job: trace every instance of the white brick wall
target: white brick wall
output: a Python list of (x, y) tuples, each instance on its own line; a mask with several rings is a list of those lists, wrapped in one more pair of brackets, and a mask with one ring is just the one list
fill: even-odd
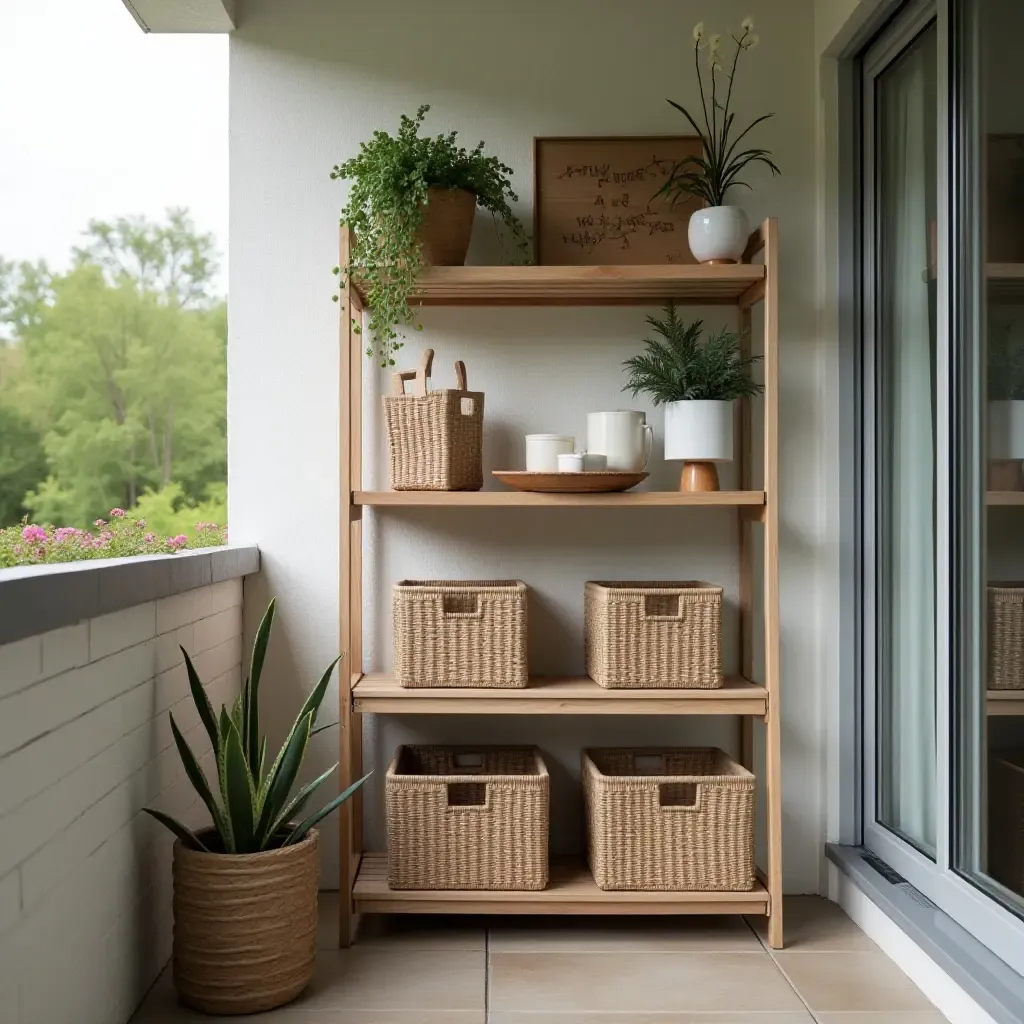
[(170, 711), (211, 778), (212, 753), (190, 696), (179, 644), (187, 649), (215, 707), (231, 702), (239, 691), (242, 669), (241, 580), (235, 579), (148, 603), (0, 647), (0, 1023), (5, 1024), (124, 1024), (169, 957), (171, 938), (171, 835), (140, 810), (152, 805), (199, 827), (208, 817), (185, 776), (169, 728)]

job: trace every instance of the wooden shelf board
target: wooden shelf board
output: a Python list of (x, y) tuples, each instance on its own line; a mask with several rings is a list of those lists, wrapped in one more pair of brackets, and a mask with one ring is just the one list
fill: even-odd
[(419, 507), (555, 507), (559, 506), (610, 507), (682, 507), (689, 506), (712, 507), (764, 506), (765, 491), (727, 491), (688, 493), (673, 491), (646, 491), (590, 494), (557, 494), (504, 490), (500, 491), (357, 491), (352, 495), (355, 505), (381, 507), (396, 506)]
[(548, 888), (538, 891), (390, 890), (387, 883), (387, 855), (382, 853), (364, 853), (352, 895), (357, 913), (530, 914), (766, 914), (769, 896), (759, 881), (750, 892), (612, 892), (599, 890), (586, 866), (576, 861), (556, 861), (552, 863)]
[(525, 688), (402, 688), (392, 674), (368, 673), (352, 681), (353, 710), (357, 713), (397, 714), (507, 714), (729, 715), (766, 715), (767, 692), (762, 686), (739, 677), (727, 679), (723, 688), (706, 690), (656, 689), (604, 689), (589, 678), (538, 678)]
[(1019, 716), (1024, 717), (1024, 690), (987, 690), (987, 715), (992, 716)]
[(989, 506), (1024, 506), (1024, 491), (987, 491), (986, 501)]
[[(517, 306), (659, 304), (669, 299), (706, 304), (735, 304), (752, 287), (765, 280), (765, 266), (746, 264), (715, 266), (666, 264), (626, 266), (486, 266), (430, 267), (421, 274), (410, 304), (428, 306)], [(365, 295), (359, 294), (363, 305), (368, 308)]]
[(990, 297), (1003, 300), (1024, 302), (1024, 263), (988, 263), (985, 270)]

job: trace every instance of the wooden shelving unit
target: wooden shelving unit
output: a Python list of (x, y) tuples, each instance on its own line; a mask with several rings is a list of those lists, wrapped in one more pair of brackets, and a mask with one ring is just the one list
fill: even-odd
[[(766, 914), (770, 945), (782, 947), (782, 823), (778, 577), (778, 374), (777, 223), (768, 219), (752, 235), (742, 264), (733, 266), (482, 267), (431, 268), (422, 275), (414, 301), (423, 305), (478, 306), (654, 305), (671, 298), (680, 303), (733, 305), (740, 310), (741, 325), (750, 328), (753, 306), (760, 304), (764, 318), (763, 479), (760, 490), (752, 487), (752, 413), (750, 401), (739, 402), (737, 455), (739, 490), (709, 494), (646, 491), (591, 495), (556, 495), (497, 490), (474, 492), (381, 492), (362, 489), (362, 377), (364, 338), (352, 328), (362, 315), (364, 300), (357, 287), (347, 285), (342, 292), (341, 399), (341, 453), (340, 626), (350, 672), (339, 684), (342, 788), (358, 778), (362, 767), (361, 714), (731, 715), (740, 722), (741, 761), (752, 769), (754, 719), (764, 720), (764, 791), (768, 859), (755, 890), (743, 892), (606, 892), (598, 889), (584, 864), (554, 862), (548, 887), (540, 892), (391, 891), (387, 886), (386, 855), (363, 851), (362, 793), (340, 809), (340, 945), (349, 945), (360, 913), (615, 914)], [(362, 523), (364, 508), (600, 508), (716, 508), (735, 517), (739, 555), (740, 675), (718, 690), (604, 690), (588, 678), (535, 679), (527, 689), (402, 689), (389, 674), (363, 672)], [(753, 681), (754, 587), (752, 530), (762, 529), (761, 559), (763, 680)], [(341, 265), (347, 264), (351, 241), (344, 230), (341, 241)]]
[(721, 689), (707, 690), (655, 689), (631, 690), (606, 690), (589, 678), (534, 678), (526, 689), (472, 688), (432, 689), (402, 689), (391, 674), (369, 673), (352, 680), (353, 710), (358, 713), (403, 714), (591, 714), (644, 715), (654, 714), (717, 715), (741, 714), (764, 717), (767, 712), (767, 692), (764, 687), (740, 677), (729, 678)]
[(986, 703), (987, 715), (991, 717), (1012, 717), (1024, 716), (1024, 691), (1004, 690), (987, 690)]
[(360, 506), (387, 507), (737, 507), (761, 509), (765, 503), (764, 491), (727, 491), (696, 493), (645, 491), (586, 494), (557, 494), (506, 490), (502, 491), (451, 492), (403, 491), (354, 492), (353, 503)]
[(986, 496), (988, 506), (1024, 506), (1024, 491), (989, 491)]
[(1007, 302), (1024, 302), (1024, 263), (988, 263), (985, 268), (986, 281), (989, 297), (996, 301)]
[(741, 914), (764, 915), (768, 902), (768, 893), (760, 882), (749, 892), (607, 892), (597, 887), (587, 867), (581, 862), (555, 860), (551, 866), (549, 885), (543, 890), (532, 892), (506, 891), (406, 891), (389, 889), (387, 882), (387, 855), (380, 853), (368, 853), (362, 856), (353, 891), (355, 913), (528, 914), (611, 914), (675, 915), (684, 914)]

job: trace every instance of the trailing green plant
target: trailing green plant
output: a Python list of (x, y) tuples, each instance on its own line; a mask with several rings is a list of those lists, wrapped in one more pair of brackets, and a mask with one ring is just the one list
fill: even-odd
[[(403, 114), (397, 135), (376, 131), (369, 142), (360, 143), (360, 154), (332, 168), (331, 179), (349, 179), (353, 182), (346, 205), (341, 212), (341, 224), (351, 227), (355, 239), (348, 265), (334, 268), (344, 281), (357, 280), (364, 289), (370, 313), (368, 325), (377, 347), (367, 346), (368, 357), (376, 353), (382, 367), (394, 366), (394, 352), (403, 345), (397, 328), (407, 324), (422, 328), (409, 301), (424, 263), (417, 234), (422, 224), (428, 188), (464, 189), (476, 194), (477, 205), (490, 212), (496, 224), (507, 228), (520, 252), (522, 262), (527, 262), (528, 240), (524, 229), (508, 204), (519, 201), (508, 179), (513, 170), (495, 157), (484, 155), (484, 141), (469, 151), (457, 143), (457, 132), (422, 138), (418, 133), (430, 106), (421, 105), (413, 118)], [(362, 326), (354, 321), (357, 332)]]
[(213, 853), (247, 854), (293, 845), (303, 840), (311, 828), (351, 797), (369, 775), (362, 777), (319, 810), (301, 820), (297, 820), (313, 794), (338, 767), (337, 763), (288, 799), (300, 769), (309, 740), (318, 730), (314, 724), (333, 672), (341, 656), (330, 664), (305, 702), (278, 755), (266, 771), (267, 737), (260, 734), (259, 687), (277, 602), (271, 601), (257, 632), (253, 648), (249, 676), (230, 713), (224, 705), (216, 716), (188, 653), (182, 648), (191, 694), (215, 755), (219, 800), (214, 795), (200, 764), (170, 714), (171, 731), (188, 778), (210, 813), (214, 830), (196, 834), (181, 822), (154, 808), (144, 809), (190, 848)]
[(649, 315), (646, 322), (654, 329), (655, 337), (644, 339), (645, 351), (625, 361), (623, 365), (629, 370), (629, 380), (622, 390), (631, 392), (634, 397), (642, 393), (648, 394), (656, 405), (685, 400), (729, 401), (762, 393), (764, 387), (752, 379), (751, 368), (762, 357), (744, 355), (741, 348), (742, 336), (725, 328), (703, 337), (703, 321), (685, 322), (678, 316), (674, 302), (668, 302), (663, 320)]
[(1024, 400), (1024, 330), (1013, 330), (1013, 325), (1008, 322), (994, 326), (990, 336), (988, 356), (988, 400)]
[[(716, 34), (706, 35), (703, 21), (693, 29), (695, 67), (700, 94), (702, 126), (684, 106), (669, 99), (668, 103), (683, 114), (704, 142), (701, 156), (689, 156), (675, 164), (669, 177), (656, 195), (665, 195), (673, 204), (690, 196), (696, 196), (710, 207), (725, 205), (726, 195), (732, 187), (751, 187), (739, 177), (744, 170), (756, 163), (766, 165), (774, 175), (781, 173), (771, 158), (770, 151), (763, 148), (738, 149), (739, 143), (756, 126), (774, 116), (770, 113), (757, 117), (742, 131), (735, 133), (735, 115), (731, 109), (734, 82), (741, 54), (753, 48), (759, 41), (752, 18), (748, 17), (741, 24), (740, 34), (728, 33), (736, 49), (728, 66), (722, 58), (722, 35)], [(700, 57), (703, 49), (707, 50), (707, 83)]]

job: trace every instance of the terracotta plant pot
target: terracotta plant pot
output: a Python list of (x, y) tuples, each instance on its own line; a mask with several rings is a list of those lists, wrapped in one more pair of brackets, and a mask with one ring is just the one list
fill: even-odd
[(469, 246), (476, 209), (476, 195), (468, 190), (430, 187), (424, 211), (423, 222), (418, 233), (424, 260), (429, 264), (439, 266), (459, 266), (464, 265)]
[(173, 848), (173, 979), (181, 1002), (205, 1013), (225, 1015), (254, 1014), (281, 1006), (296, 998), (313, 977), (316, 944), (318, 884), (319, 878), (318, 834), (315, 829), (296, 846), (249, 855), (214, 854), (187, 849), (178, 839)]

